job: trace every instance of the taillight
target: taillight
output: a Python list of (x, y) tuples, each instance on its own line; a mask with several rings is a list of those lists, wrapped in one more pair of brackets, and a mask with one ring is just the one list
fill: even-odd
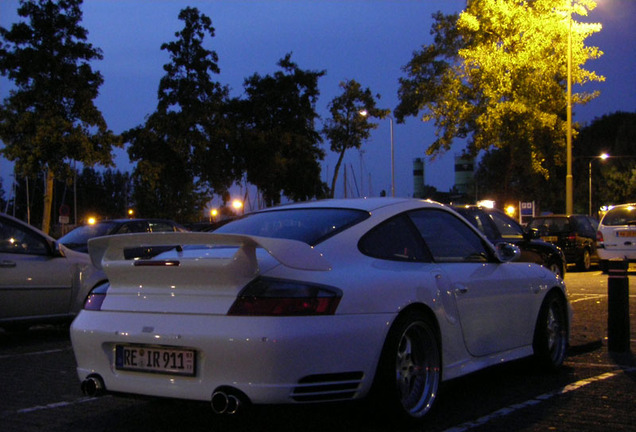
[(84, 310), (100, 311), (103, 303), (106, 297), (107, 292), (110, 284), (106, 282), (94, 288), (87, 297), (84, 306)]
[(296, 316), (319, 315), (334, 315), (343, 293), (336, 288), (300, 282), (268, 278), (258, 278), (246, 286), (239, 295), (229, 310), (227, 315), (242, 316)]
[(601, 231), (597, 231), (597, 235), (596, 235), (598, 243), (599, 242), (604, 242), (604, 240), (603, 235)]

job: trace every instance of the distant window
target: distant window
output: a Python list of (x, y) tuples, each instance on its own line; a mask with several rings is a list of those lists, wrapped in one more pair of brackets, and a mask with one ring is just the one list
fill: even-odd
[(603, 225), (610, 226), (619, 226), (623, 225), (636, 224), (636, 206), (626, 206), (624, 207), (617, 207), (610, 210), (604, 217), (602, 221)]
[(149, 225), (151, 233), (152, 232), (174, 232), (175, 230), (173, 225), (169, 223), (162, 221), (149, 221)]

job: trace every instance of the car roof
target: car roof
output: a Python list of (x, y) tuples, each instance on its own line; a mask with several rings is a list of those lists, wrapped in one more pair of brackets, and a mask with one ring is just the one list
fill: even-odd
[(425, 200), (410, 198), (376, 197), (372, 198), (329, 199), (303, 202), (299, 203), (286, 204), (265, 209), (260, 211), (271, 211), (291, 209), (322, 208), (337, 208), (361, 210), (371, 212), (378, 210), (378, 209), (395, 205), (401, 205), (416, 204), (434, 207), (448, 207), (444, 205), (430, 200)]

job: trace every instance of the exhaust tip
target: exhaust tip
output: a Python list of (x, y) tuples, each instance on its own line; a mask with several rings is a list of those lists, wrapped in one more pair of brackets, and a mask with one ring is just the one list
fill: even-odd
[(244, 406), (248, 404), (248, 397), (238, 390), (226, 387), (217, 389), (212, 395), (211, 400), (211, 405), (212, 409), (215, 414), (234, 415), (242, 411)]
[(87, 396), (94, 397), (103, 395), (105, 391), (105, 386), (102, 378), (96, 375), (92, 375), (85, 379), (81, 384), (81, 389), (83, 393)]

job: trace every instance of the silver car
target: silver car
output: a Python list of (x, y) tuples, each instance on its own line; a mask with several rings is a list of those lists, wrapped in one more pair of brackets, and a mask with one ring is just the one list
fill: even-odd
[(104, 273), (93, 267), (88, 254), (72, 251), (41, 231), (17, 219), (5, 214), (0, 214), (0, 327), (9, 328), (26, 328), (34, 324), (70, 322), (81, 308), (89, 292), (96, 284), (105, 279)]

